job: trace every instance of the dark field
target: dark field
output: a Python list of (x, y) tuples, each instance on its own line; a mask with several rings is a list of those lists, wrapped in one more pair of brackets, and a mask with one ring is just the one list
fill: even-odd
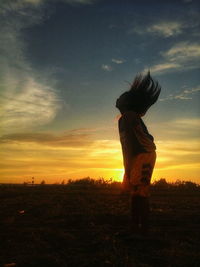
[(200, 188), (152, 187), (151, 200), (151, 232), (149, 238), (130, 237), (129, 232), (130, 215), (129, 210), (129, 196), (120, 194), (119, 184), (103, 185), (73, 183), (68, 185), (18, 186), (0, 186), (0, 193), (1, 208), (0, 213), (0, 267), (10, 263), (16, 263), (9, 266), (70, 266), (92, 266), (96, 267), (101, 266), (139, 266), (143, 267), (152, 266), (164, 267), (169, 266), (200, 266)]

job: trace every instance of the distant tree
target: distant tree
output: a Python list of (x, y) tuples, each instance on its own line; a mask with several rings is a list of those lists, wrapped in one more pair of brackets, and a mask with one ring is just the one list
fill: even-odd
[(96, 180), (93, 179), (89, 177), (85, 177), (85, 178), (73, 180), (69, 179), (67, 184), (69, 185), (76, 186), (80, 186), (89, 187), (97, 185), (97, 184)]
[(184, 181), (185, 188), (189, 190), (192, 190), (197, 189), (198, 185), (195, 183), (190, 181), (186, 181), (185, 183)]
[(65, 181), (64, 179), (61, 183), (61, 185), (65, 185)]
[(163, 178), (159, 179), (159, 180), (154, 182), (153, 185), (157, 187), (166, 188), (170, 187), (169, 186), (169, 185), (166, 180), (165, 178)]
[(45, 185), (46, 184), (45, 180), (42, 180), (40, 184), (41, 185)]
[(177, 181), (173, 184), (176, 186), (181, 187), (183, 185), (183, 181), (182, 181), (178, 179), (179, 180), (175, 180)]
[(87, 188), (94, 187), (107, 187), (120, 188), (121, 184), (121, 182), (117, 182), (112, 179), (114, 178), (106, 179), (102, 177), (98, 178), (100, 179), (95, 179), (88, 177), (84, 177), (86, 178), (78, 179), (74, 180), (70, 179), (67, 181), (67, 186), (78, 186)]
[(67, 184), (69, 184), (73, 183), (72, 179), (68, 179)]
[(194, 190), (199, 189), (199, 185), (193, 182), (189, 181), (185, 181), (177, 180), (174, 184), (177, 188), (189, 190)]

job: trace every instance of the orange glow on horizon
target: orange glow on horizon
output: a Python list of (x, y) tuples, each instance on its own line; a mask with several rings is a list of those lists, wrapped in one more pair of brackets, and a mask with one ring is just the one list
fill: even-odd
[[(23, 141), (23, 140), (6, 142), (1, 144), (0, 156), (1, 160), (0, 179), (0, 183), (21, 183), (30, 181), (31, 177), (35, 177), (35, 183), (40, 183), (43, 179), (47, 183), (60, 183), (64, 180), (75, 179), (80, 179), (86, 177), (90, 177), (96, 179), (102, 178), (115, 181), (122, 181), (124, 172), (123, 166), (123, 162), (120, 144), (118, 140), (95, 140), (86, 144), (78, 145), (74, 147), (67, 144), (61, 146), (48, 142), (39, 144), (40, 138), (38, 142)], [(200, 165), (197, 161), (197, 141), (193, 141), (190, 145), (191, 147), (185, 149), (184, 153), (181, 152), (184, 146), (184, 142), (179, 141), (179, 143), (175, 142), (163, 143), (158, 141), (157, 150), (157, 159), (153, 174), (152, 181), (164, 178), (169, 181), (184, 180), (191, 180), (198, 183), (200, 182), (199, 175)], [(173, 151), (173, 145), (175, 148)]]

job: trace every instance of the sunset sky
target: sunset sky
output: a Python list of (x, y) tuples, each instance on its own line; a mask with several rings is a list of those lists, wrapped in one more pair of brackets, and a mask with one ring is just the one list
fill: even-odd
[(0, 183), (21, 183), (30, 181), (35, 176), (35, 182), (39, 183), (44, 180), (48, 183), (55, 183), (64, 180), (87, 177), (97, 178), (102, 177), (120, 180), (123, 174), (123, 165), (118, 133), (118, 123), (119, 113), (115, 106), (115, 101), (121, 93), (129, 89), (129, 84), (137, 73), (150, 69), (152, 76), (163, 86), (158, 103), (151, 107), (144, 120), (150, 132), (154, 136), (157, 149), (157, 161), (152, 180), (165, 178), (169, 181), (188, 180), (200, 183), (200, 109), (199, 105), (200, 99), (200, 2), (196, 0), (176, 0), (170, 1), (148, 0), (8, 0), (0, 0), (0, 151)]

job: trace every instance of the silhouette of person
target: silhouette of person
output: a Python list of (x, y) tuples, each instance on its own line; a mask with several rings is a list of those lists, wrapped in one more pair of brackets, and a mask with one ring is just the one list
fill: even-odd
[(154, 139), (152, 135), (150, 135), (141, 117), (145, 115), (147, 111), (158, 99), (161, 89), (160, 85), (152, 78), (149, 71), (146, 75), (138, 74), (131, 85), (130, 90), (125, 92), (116, 100), (116, 106), (121, 113), (121, 116), (118, 123), (120, 140), (123, 154), (124, 171), (124, 176), (122, 184), (123, 191), (130, 192), (131, 200), (131, 208), (132, 222), (131, 226), (133, 233), (144, 234), (148, 234), (149, 222), (149, 191), (151, 178), (156, 159), (156, 147), (154, 143)]

